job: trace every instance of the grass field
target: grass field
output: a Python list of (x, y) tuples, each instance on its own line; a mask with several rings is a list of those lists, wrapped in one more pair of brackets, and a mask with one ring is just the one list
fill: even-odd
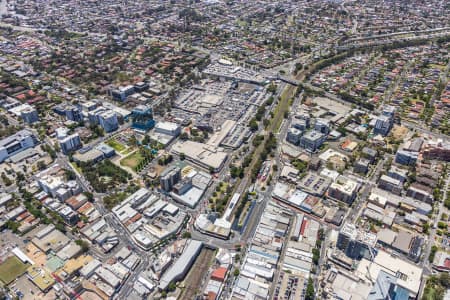
[(25, 272), (29, 266), (28, 265), (21, 262), (16, 256), (12, 256), (0, 265), (0, 281), (5, 285), (9, 284), (10, 283)]
[(127, 147), (120, 143), (116, 140), (115, 139), (111, 139), (106, 142), (107, 146), (108, 145), (114, 149), (118, 152), (122, 153)]
[(134, 170), (144, 159), (145, 158), (141, 155), (140, 151), (136, 151), (121, 160), (120, 163), (123, 167), (124, 166), (128, 167)]

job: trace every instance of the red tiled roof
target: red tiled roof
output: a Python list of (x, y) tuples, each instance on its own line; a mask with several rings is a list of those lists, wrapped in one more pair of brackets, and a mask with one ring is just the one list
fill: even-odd
[(220, 267), (213, 271), (213, 272), (211, 276), (211, 280), (212, 279), (223, 282), (225, 279), (227, 272), (227, 268), (223, 267)]

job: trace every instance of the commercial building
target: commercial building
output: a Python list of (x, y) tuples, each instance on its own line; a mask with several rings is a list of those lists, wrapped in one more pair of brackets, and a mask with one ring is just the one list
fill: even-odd
[(304, 134), (300, 139), (300, 147), (304, 148), (306, 151), (310, 152), (314, 152), (324, 143), (326, 139), (326, 135), (320, 132), (313, 130)]
[(322, 197), (325, 193), (329, 187), (332, 181), (329, 176), (324, 175), (322, 171), (320, 175), (314, 172), (308, 172), (301, 180), (298, 184), (298, 188), (310, 194), (315, 196)]
[(200, 214), (196, 219), (194, 225), (197, 230), (203, 233), (222, 239), (228, 239), (231, 232), (231, 223), (223, 218), (216, 218), (215, 216), (203, 214)]
[(403, 260), (397, 256), (392, 255), (380, 249), (373, 260), (364, 259), (363, 258), (359, 264), (356, 273), (361, 281), (365, 281), (369, 280), (374, 281), (372, 290), (369, 294), (368, 299), (372, 300), (379, 299), (415, 299), (418, 295), (421, 284), (423, 270), (421, 267)]
[(336, 247), (342, 251), (349, 257), (353, 259), (360, 260), (364, 258), (372, 260), (375, 254), (375, 245), (378, 237), (374, 234), (369, 232), (365, 232), (361, 230), (356, 228), (355, 224), (345, 223), (339, 232)]
[(75, 162), (95, 163), (99, 162), (105, 158), (104, 154), (102, 151), (95, 149), (88, 148), (86, 149), (81, 149), (76, 153), (72, 156)]
[(314, 207), (319, 201), (319, 199), (310, 195), (303, 191), (289, 187), (288, 185), (280, 182), (277, 182), (274, 189), (272, 193), (272, 197), (277, 200), (281, 201), (289, 205), (302, 210), (308, 213), (311, 213)]
[(423, 238), (419, 236), (415, 236), (408, 232), (400, 229), (397, 233), (387, 228), (383, 228), (378, 232), (377, 237), (377, 242), (384, 247), (388, 247), (396, 251), (405, 255), (413, 261), (418, 262), (420, 258), (422, 251), (423, 242), (424, 242)]
[(407, 197), (401, 197), (384, 190), (377, 188), (373, 188), (369, 197), (368, 201), (373, 204), (383, 208), (387, 205), (394, 207), (399, 207), (408, 213), (415, 212), (419, 214), (424, 216), (428, 214), (432, 211), (432, 207), (430, 204)]
[(222, 148), (212, 146), (192, 141), (179, 141), (173, 145), (172, 149), (171, 149), (174, 154), (180, 155), (184, 155), (186, 159), (208, 170), (213, 170), (211, 171), (218, 172), (222, 168), (228, 156), (228, 154), (222, 150)]
[(291, 124), (292, 127), (299, 130), (304, 131), (306, 131), (309, 127), (309, 119), (305, 120), (306, 119), (294, 119)]
[(150, 86), (149, 83), (145, 82), (139, 82), (134, 85), (134, 87), (135, 91), (139, 93), (144, 92), (149, 89)]
[(10, 136), (0, 140), (0, 163), (12, 156), (36, 145), (37, 141), (31, 131), (24, 129)]
[(159, 122), (155, 127), (155, 132), (172, 136), (178, 136), (181, 132), (181, 128), (178, 124), (171, 122)]
[(151, 107), (149, 106), (139, 105), (133, 109), (131, 114), (132, 122), (132, 128), (144, 131), (147, 131), (155, 126), (155, 121), (153, 118), (153, 112)]
[(336, 181), (331, 184), (328, 190), (328, 197), (344, 202), (351, 205), (356, 197), (359, 187), (359, 184), (354, 181), (340, 175)]
[(189, 240), (182, 254), (178, 259), (164, 274), (161, 278), (159, 284), (159, 290), (166, 290), (171, 282), (179, 281), (184, 278), (192, 264), (194, 263), (202, 248), (203, 244), (201, 241)]
[(450, 254), (447, 253), (443, 251), (437, 251), (435, 255), (435, 257), (432, 264), (433, 268), (439, 271), (444, 272), (450, 272)]
[(83, 112), (89, 112), (95, 110), (97, 107), (98, 106), (96, 102), (92, 101), (87, 101), (79, 104), (78, 105)]

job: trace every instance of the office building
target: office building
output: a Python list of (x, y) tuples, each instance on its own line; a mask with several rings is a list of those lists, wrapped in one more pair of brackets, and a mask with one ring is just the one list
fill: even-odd
[(294, 128), (290, 128), (287, 133), (286, 140), (290, 143), (291, 143), (295, 145), (299, 145), (302, 134), (302, 131), (298, 129)]
[(114, 88), (115, 89), (110, 89), (110, 96), (115, 100), (123, 102), (126, 101), (127, 97), (135, 93), (135, 87), (132, 85), (127, 85), (129, 86)]
[(149, 84), (146, 82), (139, 82), (134, 85), (134, 90), (139, 93), (145, 92), (145, 91), (149, 89)]
[(395, 166), (391, 166), (391, 167), (388, 172), (387, 175), (390, 177), (400, 181), (402, 183), (404, 183), (407, 179), (408, 170), (399, 168)]
[(292, 127), (294, 128), (302, 131), (306, 131), (309, 127), (309, 121), (307, 121), (303, 119), (294, 119), (291, 124)]
[(431, 204), (433, 201), (433, 189), (424, 185), (423, 185), (416, 182), (412, 184), (408, 188), (406, 196)]
[(0, 162), (4, 161), (10, 157), (27, 149), (33, 147), (37, 144), (37, 140), (33, 135), (31, 131), (24, 129), (10, 136), (0, 140)]
[(81, 110), (85, 112), (90, 112), (96, 109), (98, 105), (97, 104), (96, 102), (91, 101), (87, 101), (79, 104), (78, 105), (80, 109)]
[(303, 135), (300, 139), (300, 147), (304, 148), (306, 151), (310, 152), (314, 152), (324, 143), (326, 139), (326, 135), (320, 132), (313, 130), (312, 130)]
[(66, 119), (72, 121), (77, 122), (81, 122), (83, 119), (83, 117), (80, 110), (75, 106), (71, 105), (70, 105), (66, 107), (65, 112)]
[(441, 139), (439, 139), (435, 141), (428, 141), (426, 145), (423, 148), (423, 157), (426, 159), (440, 160), (448, 162), (450, 162), (450, 143), (449, 141), (445, 141)]
[(356, 274), (359, 280), (364, 281), (369, 280), (373, 283), (373, 288), (365, 299), (371, 300), (388, 299), (417, 299), (421, 285), (423, 270), (420, 266), (406, 261), (397, 255), (393, 255), (383, 250), (379, 250), (373, 260), (362, 259), (357, 268)]
[(401, 194), (403, 187), (402, 183), (400, 180), (390, 177), (386, 175), (382, 175), (379, 180), (378, 183), (378, 187), (384, 190), (389, 191), (397, 195), (401, 195)]
[(62, 137), (64, 138), (59, 139), (59, 143), (61, 150), (64, 154), (67, 154), (74, 151), (79, 149), (82, 147), (82, 143), (80, 138), (78, 134), (74, 132), (74, 134), (68, 136)]
[(177, 184), (181, 179), (181, 169), (175, 165), (164, 170), (160, 177), (160, 181), (161, 189), (167, 192), (171, 190), (175, 184)]
[(384, 105), (383, 108), (382, 115), (386, 116), (393, 119), (395, 117), (396, 107), (389, 105)]
[(330, 121), (326, 119), (321, 118), (317, 118), (315, 123), (314, 125), (314, 129), (317, 131), (326, 135), (330, 132)]
[(374, 163), (376, 159), (378, 154), (376, 150), (373, 149), (368, 147), (364, 147), (361, 152), (361, 155), (365, 158), (369, 160), (370, 164), (372, 164)]
[(155, 120), (153, 119), (153, 115), (152, 108), (148, 106), (140, 105), (139, 105), (132, 110), (131, 119), (132, 117), (132, 128), (140, 130), (146, 131), (154, 127), (155, 125)]
[(402, 165), (410, 166), (415, 165), (418, 158), (418, 152), (413, 152), (402, 150), (398, 150), (395, 156), (395, 162)]
[(344, 202), (351, 205), (356, 197), (359, 187), (359, 183), (342, 176), (339, 176), (336, 181), (331, 184), (328, 190), (328, 196), (336, 200)]
[(118, 129), (119, 125), (116, 113), (111, 110), (107, 110), (98, 114), (98, 122), (101, 127), (108, 133), (112, 132)]
[(360, 158), (357, 162), (355, 162), (354, 168), (354, 172), (361, 174), (367, 174), (368, 170), (369, 170), (369, 166), (370, 162), (369, 160), (364, 158)]
[(25, 123), (32, 124), (39, 121), (39, 118), (38, 113), (36, 109), (30, 106), (31, 107), (26, 108), (21, 111), (21, 116)]
[(11, 108), (8, 111), (18, 117), (22, 118), (25, 123), (31, 124), (36, 122), (39, 121), (39, 118), (37, 110), (29, 104), (25, 103)]
[(188, 177), (182, 179), (173, 186), (173, 190), (175, 194), (180, 195), (184, 194), (185, 193), (192, 188), (192, 178)]
[(336, 247), (342, 251), (349, 257), (353, 259), (360, 260), (363, 258), (370, 260), (373, 260), (375, 253), (375, 245), (378, 237), (374, 234), (369, 232), (365, 232), (361, 230), (356, 228), (355, 224), (345, 223), (339, 232)]
[(393, 123), (393, 119), (385, 115), (381, 115), (376, 118), (374, 128), (374, 134), (379, 134), (383, 136), (389, 135), (388, 134), (392, 127)]
[(305, 122), (306, 128), (309, 128), (310, 126), (310, 115), (306, 113), (300, 113), (302, 114), (295, 115), (295, 119), (299, 120), (303, 120)]

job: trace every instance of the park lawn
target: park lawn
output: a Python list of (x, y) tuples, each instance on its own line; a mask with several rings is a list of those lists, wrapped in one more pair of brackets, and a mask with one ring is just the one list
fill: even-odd
[(18, 277), (25, 273), (29, 265), (25, 264), (19, 260), (16, 256), (12, 256), (5, 261), (1, 264), (0, 265), (0, 280), (4, 285), (8, 285), (10, 283)]
[(127, 147), (122, 144), (116, 140), (115, 139), (111, 139), (107, 141), (107, 145), (108, 145), (114, 149), (118, 152), (122, 153)]
[(144, 159), (139, 150), (138, 150), (134, 152), (121, 160), (120, 163), (123, 167), (124, 166), (131, 168), (133, 171)]
[(123, 155), (127, 155), (132, 152), (135, 151), (133, 150), (137, 148), (127, 147), (129, 148), (127, 148), (123, 151), (120, 153)]

